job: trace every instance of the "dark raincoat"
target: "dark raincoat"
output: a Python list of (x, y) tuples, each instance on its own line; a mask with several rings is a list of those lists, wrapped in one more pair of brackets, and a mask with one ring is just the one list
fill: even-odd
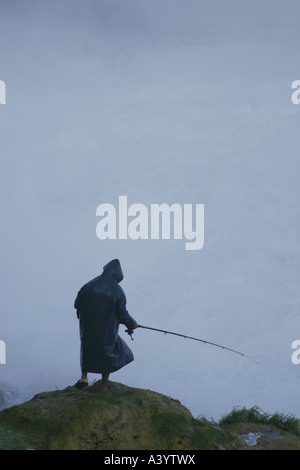
[(83, 286), (78, 293), (74, 306), (77, 310), (77, 315), (79, 319), (81, 347), (80, 356), (81, 370), (85, 372), (98, 373), (104, 374), (116, 371), (134, 360), (133, 353), (125, 342), (118, 334), (119, 324), (124, 324), (127, 328), (131, 329), (136, 325), (136, 321), (130, 316), (126, 308), (126, 299), (125, 294), (119, 283), (124, 278), (119, 260), (116, 259), (109, 262), (103, 269), (103, 273)]

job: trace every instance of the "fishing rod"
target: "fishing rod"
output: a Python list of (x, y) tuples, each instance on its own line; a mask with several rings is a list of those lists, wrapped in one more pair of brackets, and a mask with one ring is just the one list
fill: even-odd
[[(255, 359), (241, 352), (224, 346), (216, 343), (193, 337), (169, 331), (151, 327), (140, 325), (136, 327), (154, 331), (161, 332), (165, 334), (169, 334), (197, 341), (224, 349), (228, 350), (234, 353), (238, 354), (251, 360), (259, 364), (259, 362)], [(133, 330), (125, 330), (131, 337), (132, 341), (133, 340), (132, 336)]]

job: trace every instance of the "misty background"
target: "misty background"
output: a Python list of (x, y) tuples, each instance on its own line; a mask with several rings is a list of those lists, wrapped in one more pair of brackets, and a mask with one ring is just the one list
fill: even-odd
[[(76, 382), (80, 376), (78, 322), (73, 304), (80, 286), (99, 274), (109, 260), (119, 257), (125, 277), (121, 284), (127, 296), (128, 312), (141, 324), (198, 337), (236, 349), (258, 360), (260, 364), (222, 349), (176, 337), (137, 329), (132, 342), (121, 324), (120, 333), (134, 352), (135, 361), (110, 377), (114, 381), (153, 390), (180, 400), (196, 416), (219, 418), (236, 406), (260, 406), (264, 411), (292, 413), (300, 417), (300, 366), (292, 364), (292, 342), (299, 338), (299, 190), (300, 107), (291, 104), (292, 82), (299, 79), (300, 1), (232, 0), (117, 0), (15, 1), (0, 0), (0, 79), (6, 82), (6, 104), (0, 106), (1, 192), (1, 282), (0, 339), (6, 343), (7, 364), (0, 366), (0, 383), (7, 405), (30, 398), (37, 392), (63, 388)], [(185, 251), (184, 240), (99, 240), (96, 236), (96, 207), (104, 202), (118, 206), (118, 197), (126, 194), (129, 203), (205, 204), (205, 239), (202, 251)], [(89, 380), (101, 378), (95, 374), (90, 374)]]

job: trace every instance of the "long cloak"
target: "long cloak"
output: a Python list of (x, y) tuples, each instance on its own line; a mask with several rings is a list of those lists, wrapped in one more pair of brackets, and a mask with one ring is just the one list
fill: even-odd
[(74, 305), (77, 311), (77, 315), (79, 319), (80, 337), (81, 344), (80, 353), (80, 360), (81, 370), (85, 372), (98, 373), (104, 374), (116, 371), (133, 361), (134, 357), (132, 352), (124, 340), (118, 334), (119, 324), (124, 324), (127, 328), (131, 329), (136, 325), (136, 321), (130, 316), (126, 308), (126, 297), (124, 292), (119, 283), (124, 277), (120, 263), (118, 259), (114, 259), (104, 266), (103, 273), (83, 286), (78, 293)]

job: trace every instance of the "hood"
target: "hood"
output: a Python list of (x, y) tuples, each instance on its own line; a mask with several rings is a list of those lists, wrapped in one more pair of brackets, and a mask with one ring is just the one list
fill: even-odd
[(118, 283), (122, 281), (124, 277), (121, 266), (120, 262), (118, 259), (114, 259), (106, 264), (103, 268), (103, 270), (105, 274), (110, 274)]

